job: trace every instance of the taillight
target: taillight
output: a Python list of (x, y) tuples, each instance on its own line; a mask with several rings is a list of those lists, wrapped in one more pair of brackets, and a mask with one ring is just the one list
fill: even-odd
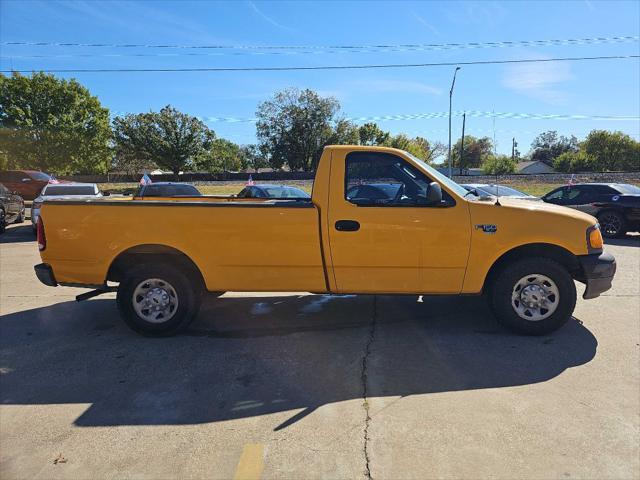
[(43, 221), (41, 216), (39, 216), (37, 222), (37, 239), (38, 247), (40, 251), (44, 251), (46, 248), (46, 238)]

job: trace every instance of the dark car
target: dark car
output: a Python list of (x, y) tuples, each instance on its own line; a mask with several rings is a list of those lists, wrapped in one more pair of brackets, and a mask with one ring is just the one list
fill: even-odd
[(0, 183), (0, 233), (4, 232), (7, 224), (14, 223), (20, 223), (24, 221), (25, 207), (22, 197), (12, 192), (4, 185)]
[(242, 189), (237, 195), (238, 198), (267, 198), (290, 199), (307, 199), (311, 198), (309, 194), (298, 188), (285, 185), (261, 184), (263, 185), (249, 185)]
[(33, 200), (38, 196), (43, 187), (47, 185), (51, 179), (49, 175), (43, 172), (30, 170), (9, 170), (5, 171), (0, 171), (0, 182), (9, 190), (18, 194), (25, 200)]
[(629, 231), (640, 231), (640, 187), (631, 184), (611, 183), (585, 183), (560, 187), (548, 193), (542, 197), (543, 201), (580, 210), (596, 217), (600, 223), (603, 235), (610, 238), (622, 236)]
[(157, 182), (144, 185), (140, 185), (134, 196), (137, 197), (166, 197), (185, 196), (189, 197), (194, 196), (202, 196), (201, 192), (194, 186), (190, 184), (174, 182)]

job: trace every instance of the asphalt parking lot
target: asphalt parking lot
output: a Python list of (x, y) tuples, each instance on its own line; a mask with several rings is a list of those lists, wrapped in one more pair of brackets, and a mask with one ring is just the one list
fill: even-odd
[(533, 338), (512, 335), (497, 326), (480, 298), (424, 297), (348, 296), (317, 296), (305, 294), (231, 294), (207, 300), (188, 334), (166, 339), (148, 339), (134, 334), (120, 321), (112, 294), (76, 304), (73, 297), (84, 290), (42, 286), (31, 269), (39, 258), (29, 223), (10, 227), (0, 239), (0, 478), (283, 478), (639, 478), (640, 467), (640, 236), (629, 236), (606, 247), (619, 261), (614, 288), (596, 300), (578, 302), (574, 319), (553, 335)]

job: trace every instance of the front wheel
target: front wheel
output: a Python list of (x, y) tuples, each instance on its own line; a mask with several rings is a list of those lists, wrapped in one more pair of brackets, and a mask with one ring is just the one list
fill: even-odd
[(130, 268), (126, 273), (118, 288), (117, 295), (117, 305), (124, 320), (130, 328), (139, 333), (148, 336), (170, 336), (185, 330), (194, 319), (200, 307), (202, 289), (190, 277), (175, 266), (163, 265), (141, 265)]
[(490, 303), (497, 320), (506, 327), (518, 333), (529, 335), (543, 335), (558, 329), (570, 319), (576, 304), (576, 289), (572, 277), (564, 267), (551, 259), (538, 258), (520, 260), (507, 265), (498, 273), (490, 290)]
[(3, 209), (0, 209), (0, 234), (4, 233), (6, 228), (6, 220), (5, 213)]
[(619, 212), (612, 210), (602, 212), (598, 216), (598, 220), (601, 226), (601, 230), (604, 237), (611, 238), (620, 237), (626, 233), (624, 216)]

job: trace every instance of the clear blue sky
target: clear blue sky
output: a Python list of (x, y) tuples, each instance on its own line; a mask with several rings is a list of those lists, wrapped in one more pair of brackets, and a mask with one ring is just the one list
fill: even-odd
[[(591, 0), (564, 2), (388, 3), (384, 2), (229, 2), (103, 2), (0, 1), (0, 41), (206, 45), (295, 45), (302, 46), (428, 44), (591, 38), (640, 35), (640, 2), (599, 2)], [(182, 111), (201, 117), (253, 118), (258, 103), (280, 89), (291, 86), (310, 88), (339, 99), (344, 117), (407, 115), (448, 111), (448, 92), (454, 67), (298, 72), (152, 73), (80, 73), (64, 75), (76, 77), (114, 113), (141, 112), (171, 104)], [(640, 54), (640, 43), (636, 42), (432, 50), (284, 54), (258, 55), (253, 50), (237, 50), (0, 46), (1, 69), (212, 67), (345, 65), (395, 63), (460, 62), (482, 60)], [(507, 65), (465, 66), (458, 74), (454, 97), (454, 110), (544, 114), (640, 116), (640, 61), (636, 59)], [(593, 128), (617, 129), (640, 138), (639, 120), (561, 120), (495, 119), (498, 152), (510, 153), (512, 135), (524, 154), (537, 132), (553, 129), (582, 138)], [(447, 141), (447, 118), (378, 121), (383, 129)], [(218, 135), (242, 144), (255, 142), (255, 126), (249, 122), (208, 122)], [(493, 119), (476, 117), (467, 119), (467, 134), (493, 137)], [(461, 118), (454, 118), (454, 139), (460, 136)], [(134, 54), (161, 54), (165, 56), (118, 56)], [(35, 55), (57, 56), (46, 58), (23, 58)]]

